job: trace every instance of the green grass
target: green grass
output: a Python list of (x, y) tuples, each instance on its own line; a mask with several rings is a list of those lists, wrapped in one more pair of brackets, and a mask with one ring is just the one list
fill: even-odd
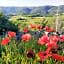
[[(8, 20), (10, 20), (14, 23), (16, 24), (14, 25), (20, 25), (18, 27), (20, 31), (21, 31), (23, 27), (25, 27), (29, 25), (30, 24), (43, 25), (43, 22), (44, 24), (47, 20), (49, 22), (45, 25), (47, 25), (54, 28), (55, 30), (56, 25), (55, 27), (56, 23), (56, 17), (55, 16), (53, 17), (31, 17), (27, 16), (17, 15), (18, 16), (13, 16)], [(60, 27), (63, 27), (64, 26), (64, 15), (60, 16), (59, 17), (59, 22), (62, 22), (63, 24), (63, 26)], [(24, 20), (16, 20), (19, 18), (26, 19)], [(21, 27), (22, 27), (22, 28), (21, 28)]]

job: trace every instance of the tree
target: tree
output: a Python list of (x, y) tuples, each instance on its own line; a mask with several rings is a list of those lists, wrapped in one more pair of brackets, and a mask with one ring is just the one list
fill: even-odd
[(18, 30), (17, 26), (14, 25), (16, 24), (14, 24), (10, 21), (8, 19), (2, 12), (1, 10), (0, 12), (0, 34), (2, 34), (2, 29), (5, 29), (6, 31), (10, 30), (13, 31), (17, 31)]

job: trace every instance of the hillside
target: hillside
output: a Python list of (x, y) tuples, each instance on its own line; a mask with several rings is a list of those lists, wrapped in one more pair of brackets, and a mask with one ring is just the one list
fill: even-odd
[[(4, 14), (30, 14), (34, 16), (36, 15), (39, 16), (51, 16), (56, 14), (57, 8), (58, 6), (41, 6), (39, 7), (0, 7)], [(60, 14), (64, 13), (64, 5), (60, 5), (62, 6), (59, 6), (59, 11)]]

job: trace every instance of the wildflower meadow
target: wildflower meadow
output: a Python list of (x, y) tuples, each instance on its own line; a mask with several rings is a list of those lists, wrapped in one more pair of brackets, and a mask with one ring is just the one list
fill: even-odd
[[(22, 32), (19, 33), (19, 32), (8, 31), (5, 37), (3, 38), (0, 37), (0, 64), (64, 64), (64, 35), (60, 33), (55, 31), (53, 27), (50, 27), (46, 25), (43, 27), (39, 25), (31, 24), (30, 25), (24, 28), (23, 28)], [(3, 29), (3, 34), (5, 31), (5, 29)]]

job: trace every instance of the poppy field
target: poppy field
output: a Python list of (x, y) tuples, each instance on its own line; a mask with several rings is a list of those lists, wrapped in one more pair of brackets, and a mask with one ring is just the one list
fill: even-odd
[[(52, 27), (48, 27), (48, 26), (43, 27), (39, 25), (30, 24), (29, 27), (23, 28), (22, 35), (19, 35), (19, 37), (18, 37), (18, 33), (10, 31), (8, 31), (8, 32), (5, 37), (6, 38), (0, 38), (0, 43), (1, 41), (0, 46), (0, 64), (64, 64), (64, 35), (59, 33), (60, 32), (56, 32)], [(3, 34), (5, 30), (6, 29), (3, 29)]]

